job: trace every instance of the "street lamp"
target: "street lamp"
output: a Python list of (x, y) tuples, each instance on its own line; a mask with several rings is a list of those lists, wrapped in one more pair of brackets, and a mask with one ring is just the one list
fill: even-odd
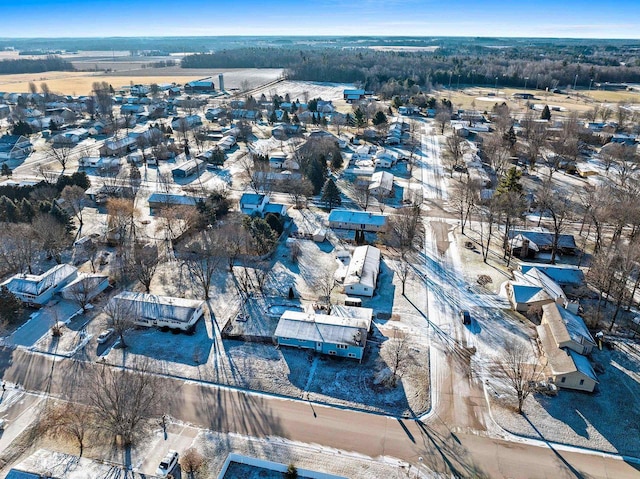
[(457, 87), (458, 91), (460, 88), (460, 76), (462, 75), (458, 74)]
[(526, 91), (527, 87), (527, 84), (529, 77), (525, 77), (524, 80), (525, 78), (525, 84), (524, 88)]
[(495, 84), (496, 96), (498, 96), (498, 78), (500, 77), (496, 76), (495, 79)]
[(449, 90), (451, 87), (452, 75), (452, 71), (450, 71), (449, 84)]
[(590, 79), (589, 87), (589, 91), (590, 91), (592, 86), (593, 80), (593, 78)]

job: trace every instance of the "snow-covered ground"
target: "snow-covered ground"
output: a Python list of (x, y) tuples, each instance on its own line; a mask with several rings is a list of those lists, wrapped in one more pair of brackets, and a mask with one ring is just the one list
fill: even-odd
[(605, 372), (599, 375), (600, 383), (596, 392), (591, 394), (561, 389), (556, 397), (537, 395), (530, 396), (524, 407), (525, 415), (521, 416), (513, 411), (512, 395), (500, 384), (491, 381), (488, 390), (492, 405), (492, 415), (498, 424), (512, 433), (528, 437), (623, 454), (640, 458), (640, 425), (637, 420), (640, 415), (640, 349), (631, 350), (619, 342), (621, 349), (594, 351), (593, 360), (604, 366)]

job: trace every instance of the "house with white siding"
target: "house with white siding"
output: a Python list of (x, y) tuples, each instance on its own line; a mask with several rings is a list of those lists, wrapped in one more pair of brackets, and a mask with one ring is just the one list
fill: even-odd
[(17, 274), (0, 284), (5, 287), (26, 304), (36, 306), (42, 306), (50, 300), (52, 296), (77, 277), (77, 269), (73, 266), (66, 264), (60, 264), (39, 275), (27, 274)]
[(328, 218), (330, 227), (336, 229), (342, 229), (358, 231), (377, 232), (382, 232), (386, 231), (387, 225), (387, 218), (386, 216), (365, 211), (361, 211), (340, 209), (333, 209), (330, 213)]
[(133, 318), (136, 325), (147, 327), (165, 327), (185, 331), (192, 330), (197, 322), (204, 314), (205, 302), (201, 300), (196, 300), (125, 291), (111, 298), (114, 306), (128, 312), (129, 316)]
[(376, 288), (378, 276), (380, 268), (380, 261), (381, 253), (379, 249), (369, 245), (355, 248), (348, 266), (344, 281), (344, 286), (345, 294), (351, 295), (372, 297)]

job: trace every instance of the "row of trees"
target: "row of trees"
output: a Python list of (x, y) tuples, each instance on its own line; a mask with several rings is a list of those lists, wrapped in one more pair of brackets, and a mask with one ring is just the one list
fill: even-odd
[(39, 72), (54, 71), (70, 71), (74, 70), (72, 63), (56, 56), (47, 56), (46, 58), (34, 59), (9, 59), (0, 61), (0, 74), (41, 73)]

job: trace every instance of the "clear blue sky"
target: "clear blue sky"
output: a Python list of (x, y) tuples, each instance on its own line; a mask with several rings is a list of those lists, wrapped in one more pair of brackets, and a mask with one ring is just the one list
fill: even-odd
[(578, 38), (640, 38), (640, 0), (483, 0), (356, 0), (349, 2), (333, 0), (92, 0), (0, 0), (0, 37), (172, 36), (263, 35), (357, 35), (571, 37)]

